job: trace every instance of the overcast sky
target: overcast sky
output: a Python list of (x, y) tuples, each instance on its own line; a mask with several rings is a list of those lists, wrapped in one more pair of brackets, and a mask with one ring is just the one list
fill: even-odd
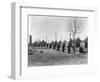
[[(55, 32), (57, 35), (57, 41), (61, 40), (64, 41), (62, 40), (67, 40), (68, 42), (69, 37), (69, 33), (67, 29), (67, 23), (69, 19), (69, 17), (63, 17), (49, 16), (29, 16), (29, 34), (32, 35), (32, 40), (33, 42), (39, 39), (40, 40), (44, 40), (42, 39), (46, 40), (46, 36), (47, 36), (47, 40), (50, 41), (48, 42), (55, 41)], [(89, 18), (78, 18), (84, 22), (83, 28), (84, 28), (81, 33), (76, 36), (81, 37), (79, 38), (83, 39), (87, 37), (87, 32), (88, 24), (87, 26), (88, 21), (86, 20)]]

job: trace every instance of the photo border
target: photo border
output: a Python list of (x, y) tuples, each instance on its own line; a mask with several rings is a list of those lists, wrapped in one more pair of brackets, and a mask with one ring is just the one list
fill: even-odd
[[(16, 22), (18, 22), (18, 19), (17, 21), (16, 19), (17, 16), (19, 16), (19, 21), (18, 25), (19, 23), (19, 27), (17, 28), (20, 28), (20, 35), (19, 33), (20, 37), (19, 35), (20, 41), (19, 46), (20, 44), (19, 52), (20, 50), (19, 54), (20, 56), (18, 57), (20, 58), (16, 58), (16, 56), (17, 55), (19, 55), (15, 53), (17, 52), (16, 51), (16, 45), (15, 48), (15, 52), (14, 53), (16, 54), (14, 57), (13, 56), (11, 57), (15, 58), (15, 60), (12, 59), (12, 62), (16, 63), (14, 64), (16, 65), (10, 67), (12, 67), (12, 71), (11, 69), (12, 73), (12, 77), (15, 79), (18, 79), (22, 77), (22, 49), (21, 51), (22, 47), (22, 44), (21, 46), (22, 43), (21, 44), (22, 41), (22, 36), (21, 38), (22, 30), (22, 22), (21, 24), (22, 16), (22, 8), (32, 8), (41, 9), (45, 9), (49, 10), (47, 9), (54, 10), (62, 10), (66, 11), (64, 10), (74, 11), (78, 11), (91, 12), (95, 12), (95, 11), (94, 7), (93, 9), (79, 9), (67, 8), (69, 9), (65, 8), (56, 8), (42, 7), (33, 7), (32, 5), (24, 3), (12, 3), (12, 4), (14, 7), (14, 9), (17, 9), (13, 12), (15, 13), (11, 13), (15, 15), (15, 17), (15, 18), (11, 18), (13, 19), (11, 20), (16, 20), (16, 21), (14, 21), (15, 23), (15, 25), (11, 25), (15, 27), (14, 31), (15, 29), (15, 32), (17, 27), (16, 26), (17, 23)], [(17, 63), (18, 60), (17, 59), (21, 59), (20, 60), (19, 64)], [(18, 68), (16, 64), (19, 65), (19, 68)], [(29, 19), (27, 16), (27, 20)], [(16, 43), (15, 43), (15, 44), (19, 45)], [(28, 28), (28, 23), (27, 26)], [(16, 37), (16, 32), (15, 35)], [(13, 11), (13, 7), (12, 9)], [(26, 21), (28, 22), (30, 21)], [(12, 56), (13, 55), (14, 55), (13, 53)], [(16, 41), (16, 38), (15, 39)], [(19, 73), (16, 73), (17, 72)]]

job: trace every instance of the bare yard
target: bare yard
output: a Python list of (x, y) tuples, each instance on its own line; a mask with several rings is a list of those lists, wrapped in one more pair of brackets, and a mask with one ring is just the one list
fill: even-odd
[(33, 47), (32, 49), (33, 53), (28, 55), (28, 66), (41, 66), (56, 65), (68, 65), (83, 64), (87, 64), (88, 63), (87, 59), (88, 61), (87, 57), (88, 59), (88, 54), (77, 54), (75, 55), (66, 53), (66, 52), (57, 51), (52, 49), (47, 48), (43, 48)]

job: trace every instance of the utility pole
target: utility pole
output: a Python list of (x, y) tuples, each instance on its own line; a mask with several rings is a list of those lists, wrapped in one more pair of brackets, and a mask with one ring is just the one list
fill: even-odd
[(57, 33), (55, 31), (55, 41), (57, 41)]
[(29, 43), (32, 44), (32, 35), (30, 35), (29, 38)]
[(62, 40), (62, 33), (61, 35), (61, 42)]
[(47, 41), (47, 34), (46, 36), (46, 43)]
[(38, 42), (39, 40), (39, 32), (38, 34)]

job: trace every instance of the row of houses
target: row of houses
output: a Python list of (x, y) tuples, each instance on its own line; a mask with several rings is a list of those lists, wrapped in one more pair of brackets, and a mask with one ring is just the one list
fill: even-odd
[(43, 40), (44, 41), (35, 41), (34, 43), (30, 43), (29, 46), (36, 47), (41, 47), (50, 48), (55, 50), (69, 53), (73, 53), (75, 49), (76, 54), (77, 53), (87, 53), (88, 51), (88, 37), (83, 40), (80, 40), (80, 38), (75, 39), (75, 40), (74, 42), (71, 38), (68, 42), (66, 40), (62, 42), (63, 41), (56, 42), (58, 41), (53, 41), (49, 43), (47, 43), (47, 42)]

